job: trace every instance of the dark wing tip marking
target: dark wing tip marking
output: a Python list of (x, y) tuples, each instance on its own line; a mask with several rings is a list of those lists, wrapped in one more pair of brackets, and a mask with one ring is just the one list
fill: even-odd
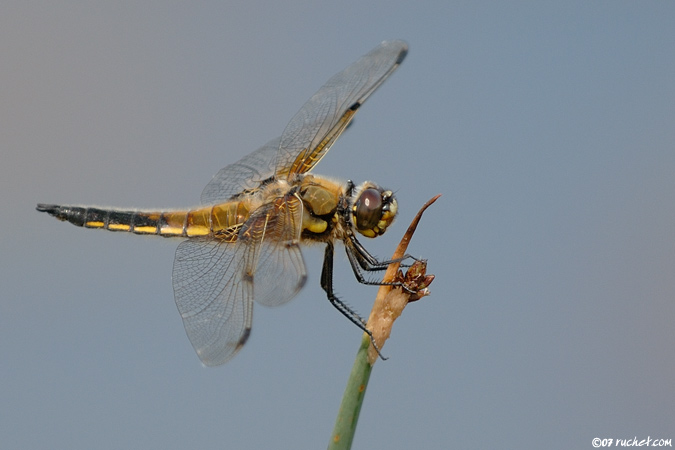
[(399, 64), (400, 65), (407, 55), (408, 51), (408, 47), (406, 43), (400, 52), (395, 64)]
[(302, 275), (299, 280), (298, 283), (297, 291), (299, 292), (305, 285), (308, 279), (308, 275), (306, 273)]
[(235, 352), (239, 351), (245, 344), (249, 338), (251, 333), (251, 328), (247, 327), (244, 331), (240, 339), (239, 340), (235, 349)]
[(397, 46), (400, 47), (400, 52), (398, 58), (395, 62), (400, 63), (404, 59), (408, 52), (409, 48), (408, 44), (406, 41), (399, 39), (392, 40), (386, 40), (381, 43), (382, 48), (388, 46), (393, 47)]

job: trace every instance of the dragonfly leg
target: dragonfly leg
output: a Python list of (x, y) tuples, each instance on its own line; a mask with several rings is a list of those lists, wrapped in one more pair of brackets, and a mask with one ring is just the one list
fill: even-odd
[(369, 336), (372, 344), (378, 354), (383, 360), (387, 359), (382, 355), (378, 346), (375, 341), (372, 333), (367, 327), (367, 322), (357, 313), (335, 295), (333, 289), (333, 268), (334, 248), (333, 244), (329, 242), (326, 246), (321, 277), (321, 286), (327, 294), (328, 299), (334, 307)]
[[(400, 262), (409, 259), (417, 260), (417, 258), (406, 254), (401, 258), (392, 260), (380, 261), (370, 254), (360, 243), (353, 234), (349, 240), (345, 242), (345, 248), (351, 267), (358, 282), (367, 285), (386, 285), (400, 287), (410, 293), (415, 293), (400, 282), (385, 282), (381, 280), (375, 281), (366, 279), (362, 272), (380, 271), (384, 270), (392, 263)], [(407, 265), (402, 266), (407, 267)]]

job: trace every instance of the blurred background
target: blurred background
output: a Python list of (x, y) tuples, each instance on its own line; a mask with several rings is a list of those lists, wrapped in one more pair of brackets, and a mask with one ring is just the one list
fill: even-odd
[[(426, 212), (408, 251), (429, 260), (429, 272), (437, 275), (429, 296), (407, 308), (382, 352), (391, 359), (374, 367), (353, 448), (591, 448), (592, 438), (675, 438), (675, 82), (675, 4), (668, 2), (359, 2), (289, 2), (4, 2), (0, 9), (0, 196), (3, 228), (0, 239), (0, 436), (6, 449), (325, 448), (362, 333), (328, 304), (319, 283), (322, 248), (309, 248), (304, 252), (310, 275), (306, 288), (289, 305), (274, 309), (255, 307), (253, 333), (247, 345), (230, 363), (216, 369), (202, 367), (187, 338), (173, 300), (171, 272), (177, 241), (79, 229), (34, 211), (37, 202), (163, 208), (194, 206), (212, 174), (280, 134), (297, 110), (328, 78), (386, 39), (406, 39), (411, 51), (402, 66), (369, 100), (315, 172), (360, 181), (369, 179), (396, 190), (400, 218), (384, 237), (363, 242), (376, 256), (389, 257), (419, 206), (438, 192), (444, 196)], [(335, 283), (338, 294), (366, 317), (377, 289), (357, 284), (340, 249)]]

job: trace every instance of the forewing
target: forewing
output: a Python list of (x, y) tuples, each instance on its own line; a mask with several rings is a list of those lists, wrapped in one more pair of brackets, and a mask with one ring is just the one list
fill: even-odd
[(248, 266), (246, 270), (253, 282), (255, 301), (267, 306), (276, 306), (285, 303), (294, 297), (305, 284), (307, 277), (306, 269), (299, 245), (302, 221), (303, 204), (295, 195), (290, 194), (280, 197), (258, 209), (246, 223), (239, 234), (240, 245), (247, 243), (249, 253), (245, 259)]
[(201, 203), (206, 204), (213, 204), (227, 200), (243, 191), (256, 189), (261, 182), (273, 176), (286, 179), (292, 174), (308, 172), (316, 165), (351, 121), (355, 113), (363, 103), (401, 63), (407, 52), (407, 44), (402, 41), (385, 41), (377, 47), (341, 72), (335, 75), (308, 100), (288, 124), (281, 137), (272, 140), (254, 152), (220, 170), (207, 185), (201, 194)]
[(199, 357), (205, 365), (214, 366), (225, 363), (243, 346), (250, 332), (252, 321), (253, 295), (253, 287), (249, 279), (241, 275), (247, 248), (238, 243), (229, 243), (209, 238), (192, 238), (181, 243), (177, 248), (173, 271), (173, 283), (176, 304), (181, 315), (187, 335)]
[(272, 140), (257, 150), (241, 159), (237, 162), (229, 165), (220, 170), (205, 187), (201, 195), (201, 203), (206, 204), (216, 204), (227, 200), (245, 190), (252, 190), (258, 187), (262, 181), (267, 179), (274, 175), (276, 159), (281, 137)]
[(279, 179), (298, 173), (308, 172), (319, 162), (349, 123), (360, 106), (385, 80), (401, 63), (407, 52), (407, 44), (402, 41), (385, 41), (377, 47), (341, 72), (335, 75), (308, 100), (288, 124), (281, 137), (279, 154), (276, 164), (276, 174)]

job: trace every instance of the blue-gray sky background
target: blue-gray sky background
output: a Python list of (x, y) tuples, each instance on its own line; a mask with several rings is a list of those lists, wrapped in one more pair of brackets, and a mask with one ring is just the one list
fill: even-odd
[[(411, 46), (406, 61), (369, 101), (315, 172), (361, 181), (369, 178), (396, 190), (402, 214), (385, 237), (363, 243), (377, 255), (388, 256), (419, 206), (437, 192), (444, 196), (426, 213), (409, 251), (429, 259), (429, 270), (437, 276), (430, 296), (406, 309), (384, 351), (390, 359), (375, 366), (358, 429), (354, 448), (591, 448), (592, 438), (675, 438), (675, 25), (674, 2), (345, 2), (4, 2), (0, 9), (0, 206), (3, 228), (0, 239), (0, 439), (5, 449), (325, 448), (361, 333), (328, 304), (319, 285), (321, 249), (304, 251), (311, 277), (306, 288), (287, 307), (255, 310), (253, 333), (245, 349), (223, 368), (203, 368), (191, 347), (172, 299), (171, 272), (176, 241), (77, 229), (33, 210), (38, 202), (144, 207), (182, 207), (197, 204), (201, 190), (216, 171), (278, 135), (299, 107), (330, 77), (385, 39), (404, 38)], [(356, 284), (342, 251), (336, 261), (338, 293), (365, 315), (377, 290)]]

